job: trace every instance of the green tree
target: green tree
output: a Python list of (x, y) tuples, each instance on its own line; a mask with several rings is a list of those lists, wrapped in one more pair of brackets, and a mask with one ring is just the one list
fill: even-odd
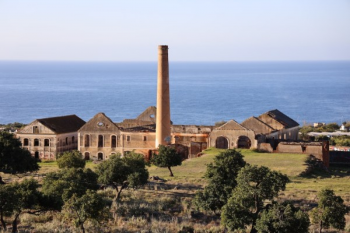
[(345, 215), (348, 211), (348, 208), (344, 205), (344, 201), (340, 196), (336, 196), (333, 190), (326, 189), (319, 191), (318, 198), (318, 207), (314, 208), (310, 213), (311, 219), (313, 224), (319, 224), (319, 232), (321, 233), (323, 228), (328, 228), (331, 226), (337, 229), (344, 229), (346, 223), (345, 219)]
[(106, 216), (107, 212), (106, 211), (106, 206), (104, 201), (102, 197), (95, 191), (87, 190), (86, 194), (80, 197), (75, 194), (69, 199), (65, 203), (63, 207), (63, 213), (66, 218), (70, 219), (74, 222), (76, 226), (80, 228), (83, 233), (85, 233), (84, 223), (88, 220), (95, 222), (96, 221), (103, 220)]
[(63, 169), (56, 172), (48, 173), (43, 180), (42, 190), (45, 199), (47, 203), (46, 204), (52, 208), (60, 210), (64, 203), (66, 201), (71, 198), (74, 194), (79, 197), (84, 195), (88, 189), (94, 190), (98, 189), (97, 179), (97, 175), (91, 169), (73, 168)]
[(62, 155), (61, 154), (57, 160), (57, 165), (58, 163), (59, 168), (84, 168), (86, 163), (84, 159), (83, 160), (82, 155), (79, 151), (75, 150), (76, 151), (70, 151), (64, 152)]
[(162, 145), (159, 145), (158, 152), (158, 154), (154, 154), (152, 159), (151, 162), (152, 163), (157, 166), (160, 167), (167, 167), (170, 173), (171, 178), (172, 177), (174, 176), (172, 171), (171, 168), (171, 167), (176, 166), (178, 166), (182, 164), (182, 158), (181, 154), (177, 153), (175, 149), (171, 147)]
[[(12, 134), (4, 132), (0, 132), (0, 172), (12, 174), (24, 173), (27, 172), (39, 170), (39, 166), (36, 159), (32, 156), (29, 151), (21, 148), (21, 142)], [(2, 180), (0, 175), (0, 186)]]
[(284, 190), (289, 180), (287, 176), (275, 171), (271, 171), (269, 168), (262, 166), (260, 167), (247, 165), (239, 171), (237, 178), (237, 185), (227, 203), (223, 208), (221, 215), (222, 224), (232, 230), (239, 229), (243, 229), (251, 224), (251, 232), (257, 232), (256, 227), (255, 229), (257, 219), (262, 211), (267, 208), (266, 201), (272, 202), (271, 201), (278, 196), (279, 191)]
[(207, 165), (207, 169), (204, 177), (208, 180), (208, 184), (203, 191), (199, 191), (196, 195), (194, 200), (194, 204), (199, 208), (206, 210), (210, 210), (214, 211), (219, 210), (226, 204), (228, 199), (232, 194), (232, 190), (236, 187), (237, 183), (236, 180), (238, 173), (246, 164), (241, 153), (235, 150), (231, 149), (220, 153), (219, 155), (214, 158), (214, 162)]
[(19, 183), (17, 182), (11, 185), (14, 191), (13, 195), (14, 195), (15, 202), (13, 204), (13, 211), (14, 219), (12, 222), (12, 232), (18, 232), (17, 227), (17, 223), (19, 218), (22, 213), (35, 214), (41, 211), (40, 202), (41, 197), (41, 193), (38, 190), (38, 186), (39, 188), (38, 182), (33, 179), (26, 179)]
[(263, 211), (262, 212), (256, 223), (256, 228), (258, 232), (263, 233), (307, 233), (310, 223), (307, 213), (302, 211), (298, 208), (294, 207), (291, 203), (286, 202), (284, 203), (275, 203), (269, 208)]
[(7, 230), (6, 223), (4, 220), (5, 215), (6, 216), (8, 217), (12, 215), (14, 210), (14, 204), (16, 201), (15, 193), (15, 189), (10, 185), (0, 185), (0, 217), (1, 225), (4, 231), (6, 231)]
[(117, 194), (114, 199), (115, 203), (119, 201), (122, 190), (128, 187), (135, 187), (146, 184), (149, 176), (148, 170), (146, 168), (146, 163), (144, 159), (143, 155), (132, 152), (127, 156), (122, 157), (119, 155), (112, 155), (109, 159), (104, 161), (96, 167), (96, 171), (98, 175), (98, 179), (99, 183), (110, 186), (114, 187), (115, 190), (116, 188)]

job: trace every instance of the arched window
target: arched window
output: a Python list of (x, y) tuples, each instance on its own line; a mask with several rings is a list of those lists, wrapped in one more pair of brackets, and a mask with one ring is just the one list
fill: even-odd
[(29, 146), (29, 141), (26, 137), (23, 142), (23, 146)]
[(39, 139), (34, 139), (34, 146), (39, 146)]
[(89, 147), (90, 145), (90, 135), (85, 135), (85, 141), (84, 139), (85, 143), (85, 147)]
[(50, 144), (49, 139), (44, 139), (44, 146), (46, 147), (50, 146)]
[(68, 137), (66, 137), (65, 140), (65, 145), (68, 145)]
[(75, 137), (73, 136), (72, 136), (72, 141), (73, 145), (75, 141)]
[(117, 144), (117, 140), (115, 135), (111, 136), (111, 147), (114, 148), (115, 148)]
[(98, 147), (103, 147), (103, 135), (98, 135)]

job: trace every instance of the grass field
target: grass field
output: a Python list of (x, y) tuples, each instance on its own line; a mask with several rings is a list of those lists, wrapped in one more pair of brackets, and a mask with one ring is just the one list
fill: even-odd
[[(129, 232), (138, 231), (145, 228), (146, 224), (149, 229), (153, 228), (158, 230), (161, 226), (165, 230), (170, 228), (179, 229), (180, 227), (178, 220), (174, 221), (170, 219), (182, 218), (182, 224), (188, 224), (199, 229), (208, 229), (212, 227), (205, 222), (197, 223), (193, 223), (190, 219), (185, 221), (186, 217), (190, 211), (190, 203), (194, 194), (206, 184), (204, 177), (206, 169), (206, 165), (212, 162), (216, 155), (223, 151), (213, 148), (204, 151), (202, 157), (185, 160), (181, 166), (173, 167), (174, 177), (170, 177), (168, 169), (152, 166), (148, 168), (150, 176), (157, 176), (167, 181), (165, 182), (152, 181), (142, 189), (136, 191), (132, 190), (128, 190), (122, 195), (124, 205), (131, 205), (127, 208), (142, 208), (136, 206), (145, 206), (152, 209), (156, 208), (170, 209), (167, 207), (159, 207), (160, 204), (168, 206), (170, 202), (182, 206), (183, 211), (175, 215), (167, 211), (163, 212), (164, 216), (168, 216), (169, 220), (154, 220), (147, 222), (141, 217), (120, 220), (117, 227), (120, 231), (120, 225), (126, 226), (126, 229), (134, 229)], [(304, 161), (308, 155), (297, 154), (261, 153), (250, 150), (239, 150), (243, 155), (245, 160), (252, 165), (265, 166), (271, 169), (288, 175), (291, 181), (287, 186), (286, 190), (280, 193), (279, 198), (282, 200), (290, 200), (307, 210), (317, 202), (317, 192), (323, 188), (329, 188), (334, 190), (336, 194), (341, 196), (347, 205), (350, 205), (350, 167), (331, 167), (328, 172), (320, 172), (305, 177), (299, 175), (308, 168)], [(40, 182), (42, 176), (49, 172), (57, 171), (58, 167), (56, 162), (41, 162), (39, 171), (35, 173), (36, 176)], [(211, 232), (221, 232), (220, 221), (221, 220), (217, 219), (211, 222), (216, 230)], [(93, 169), (98, 165), (92, 162), (87, 162), (86, 167)], [(13, 176), (5, 175), (6, 180), (11, 181), (19, 179)], [(348, 214), (346, 229), (350, 229), (350, 217)], [(37, 223), (37, 229), (44, 226)], [(29, 217), (28, 222), (34, 222)], [(55, 227), (60, 226), (59, 221)], [(26, 174), (29, 176), (34, 174)], [(50, 224), (54, 224), (53, 220)]]
[[(250, 150), (243, 149), (239, 151), (244, 155), (244, 159), (249, 163), (253, 165), (264, 166), (288, 175), (291, 180), (284, 194), (286, 198), (297, 199), (314, 200), (316, 193), (323, 188), (329, 188), (334, 190), (337, 195), (341, 195), (346, 202), (350, 204), (350, 168), (344, 167), (331, 167), (329, 173), (322, 173), (307, 177), (303, 177), (299, 176), (306, 168), (305, 160), (307, 155), (298, 154), (276, 153), (261, 153)], [(197, 187), (206, 185), (206, 180), (203, 178), (206, 170), (206, 165), (212, 162), (214, 157), (222, 151), (214, 148), (210, 148), (204, 151), (204, 155), (198, 158), (194, 158), (183, 161), (181, 166), (172, 167), (174, 177), (170, 177), (168, 169), (152, 166), (148, 168), (150, 176), (157, 176), (167, 180), (168, 184), (191, 184)], [(41, 175), (58, 170), (57, 162), (40, 162), (40, 170), (35, 174)], [(86, 167), (93, 169), (98, 165), (92, 162), (88, 162)], [(9, 175), (3, 175), (3, 177), (9, 179)]]
[[(329, 169), (329, 173), (324, 172), (319, 174), (306, 177), (298, 176), (308, 167), (304, 162), (308, 155), (298, 154), (276, 153), (261, 153), (250, 150), (239, 150), (243, 154), (245, 160), (252, 165), (265, 166), (282, 173), (288, 175), (291, 181), (287, 186), (286, 191), (280, 196), (283, 198), (293, 200), (315, 201), (315, 198), (318, 191), (324, 188), (333, 189), (337, 195), (341, 195), (346, 203), (350, 204), (350, 168), (342, 167), (332, 167)], [(173, 167), (174, 177), (170, 177), (167, 168), (160, 168), (153, 166), (149, 168), (150, 176), (158, 176), (165, 179), (172, 183), (191, 183), (201, 185), (205, 185), (205, 181), (203, 177), (206, 170), (206, 165), (213, 161), (213, 158), (221, 151), (215, 148), (211, 148), (203, 152), (205, 153), (202, 157), (186, 160), (181, 166)]]

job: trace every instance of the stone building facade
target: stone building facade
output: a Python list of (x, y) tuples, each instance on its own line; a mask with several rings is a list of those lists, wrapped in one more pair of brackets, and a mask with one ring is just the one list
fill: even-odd
[[(224, 125), (217, 127), (213, 126), (193, 125), (175, 125), (171, 124), (171, 138), (169, 143), (173, 145), (178, 151), (182, 153), (184, 158), (196, 157), (201, 152), (209, 147), (213, 147), (225, 149), (240, 148), (258, 148), (260, 143), (265, 143), (271, 138), (279, 139), (282, 141), (291, 141), (297, 136), (298, 128), (296, 123), (278, 110), (273, 110), (256, 117), (250, 117), (241, 124), (233, 120), (228, 121)], [(115, 123), (103, 113), (98, 113), (82, 127), (78, 130), (78, 149), (86, 159), (99, 160), (107, 159), (112, 154), (118, 153), (124, 155), (133, 151), (143, 154), (148, 160), (156, 149), (155, 143), (156, 141), (156, 122), (157, 114), (156, 107), (151, 106), (134, 119), (125, 119), (123, 122)], [(290, 122), (288, 125), (283, 122)]]
[(49, 118), (39, 119), (35, 120), (17, 132), (16, 137), (22, 142), (22, 147), (30, 151), (33, 156), (39, 159), (52, 160), (56, 159), (57, 155), (63, 152), (77, 149), (78, 135), (78, 129), (84, 125), (86, 121), (84, 121), (75, 115), (70, 115), (68, 116), (55, 117)]
[[(33, 156), (42, 159), (56, 159), (57, 154), (71, 150), (79, 150), (85, 159), (90, 160), (103, 160), (108, 159), (111, 154), (119, 154), (126, 155), (132, 151), (143, 154), (148, 160), (156, 149), (155, 143), (156, 141), (156, 124), (157, 112), (156, 107), (151, 106), (134, 119), (126, 119), (122, 122), (116, 123), (103, 113), (98, 113), (86, 123), (78, 117), (74, 115), (41, 119), (37, 119), (22, 129), (17, 133), (17, 137), (21, 140), (23, 147), (29, 150)], [(240, 124), (232, 119), (219, 127), (199, 125), (177, 125), (171, 124), (171, 138), (170, 142), (178, 151), (182, 153), (184, 159), (196, 157), (201, 152), (209, 147), (213, 147), (225, 149), (240, 148), (264, 148), (272, 152), (276, 149), (277, 143), (274, 141), (296, 141), (298, 132), (298, 124), (282, 113), (277, 110), (273, 110), (256, 117), (250, 117)], [(268, 143), (270, 147), (265, 144)]]

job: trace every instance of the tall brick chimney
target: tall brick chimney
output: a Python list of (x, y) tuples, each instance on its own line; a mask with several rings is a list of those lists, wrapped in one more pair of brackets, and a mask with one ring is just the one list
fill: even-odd
[(156, 127), (156, 141), (155, 145), (156, 149), (159, 145), (166, 145), (170, 144), (171, 140), (170, 109), (170, 105), (169, 82), (169, 73), (168, 50), (168, 45), (158, 45), (158, 60), (157, 93), (157, 104)]

